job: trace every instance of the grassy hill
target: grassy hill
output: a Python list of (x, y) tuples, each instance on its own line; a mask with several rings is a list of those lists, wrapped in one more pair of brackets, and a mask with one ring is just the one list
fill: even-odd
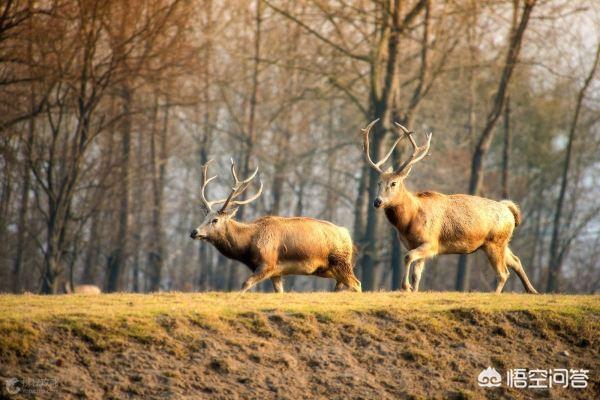
[[(4, 384), (0, 398), (228, 398), (485, 398), (600, 398), (600, 296), (552, 296), (548, 295), (429, 293), (325, 293), (257, 294), (219, 293), (197, 294), (170, 293), (145, 295), (123, 294), (92, 296), (78, 295), (68, 296), (0, 295), (0, 379), (20, 379), (18, 395), (9, 394)], [(477, 384), (477, 375), (490, 365), (503, 374), (510, 368), (589, 368), (589, 387), (585, 389), (549, 389), (480, 388)]]

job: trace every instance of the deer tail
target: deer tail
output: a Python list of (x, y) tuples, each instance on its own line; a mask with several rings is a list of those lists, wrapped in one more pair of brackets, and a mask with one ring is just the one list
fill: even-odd
[(521, 222), (521, 212), (517, 204), (509, 200), (504, 200), (500, 202), (505, 205), (510, 211), (513, 214), (515, 222), (515, 227), (519, 225)]

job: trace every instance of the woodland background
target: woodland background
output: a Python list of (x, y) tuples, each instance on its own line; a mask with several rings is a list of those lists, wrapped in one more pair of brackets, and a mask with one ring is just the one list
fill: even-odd
[[(189, 232), (203, 220), (199, 198), (201, 165), (211, 158), (219, 178), (208, 196), (224, 195), (230, 182), (229, 159), (233, 156), (244, 175), (258, 164), (265, 189), (260, 199), (239, 211), (238, 218), (246, 221), (265, 214), (313, 216), (348, 227), (360, 249), (356, 270), (365, 290), (399, 289), (403, 250), (384, 216), (371, 206), (378, 176), (364, 163), (359, 131), (372, 120), (380, 116), (371, 147), (376, 159), (398, 134), (391, 122), (398, 121), (420, 133), (433, 131), (431, 156), (417, 165), (407, 181), (410, 189), (458, 193), (473, 193), (496, 199), (509, 198), (520, 204), (525, 219), (515, 232), (512, 248), (520, 257), (535, 287), (544, 291), (595, 293), (600, 289), (600, 89), (597, 68), (600, 49), (600, 6), (597, 1), (469, 0), (250, 0), (246, 1), (178, 0), (1, 0), (0, 13), (0, 291), (57, 293), (65, 281), (96, 284), (106, 291), (237, 290), (248, 273), (246, 267), (223, 258), (209, 245), (190, 240)], [(443, 256), (428, 262), (422, 283), (425, 290), (492, 290), (495, 275), (482, 254), (467, 257)], [(317, 277), (288, 277), (286, 290), (329, 290), (333, 284)], [(512, 275), (507, 290), (523, 290)]]

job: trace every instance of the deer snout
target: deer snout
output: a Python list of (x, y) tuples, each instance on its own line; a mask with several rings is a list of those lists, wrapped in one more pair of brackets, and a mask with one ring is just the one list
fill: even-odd
[(190, 236), (192, 239), (196, 239), (198, 237), (199, 233), (197, 229), (193, 229), (190, 235)]
[(374, 205), (375, 209), (376, 208), (382, 207), (381, 206), (383, 202), (381, 198), (379, 197), (377, 197), (374, 201), (373, 205)]

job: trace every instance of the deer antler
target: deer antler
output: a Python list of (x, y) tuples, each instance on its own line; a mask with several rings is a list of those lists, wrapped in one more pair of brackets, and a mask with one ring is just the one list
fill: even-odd
[(373, 162), (370, 156), (369, 134), (372, 128), (379, 120), (379, 118), (371, 122), (366, 128), (362, 129), (363, 135), (364, 150), (367, 160), (371, 167), (380, 173), (380, 174), (385, 172), (380, 168), (389, 158), (393, 152), (397, 144), (400, 142), (401, 138), (397, 139), (393, 144), (390, 149), (386, 154), (381, 160), (377, 162)]
[(234, 179), (234, 184), (231, 192), (223, 205), (219, 211), (220, 213), (224, 213), (229, 206), (234, 205), (244, 205), (249, 203), (257, 199), (261, 195), (263, 188), (262, 180), (260, 182), (260, 186), (258, 191), (254, 195), (249, 198), (245, 200), (235, 200), (238, 196), (242, 194), (249, 186), (251, 182), (257, 174), (258, 170), (258, 165), (252, 174), (247, 178), (243, 180), (239, 180), (235, 168), (235, 163), (233, 159), (231, 159), (231, 172)]
[(404, 134), (410, 141), (413, 148), (413, 152), (409, 159), (403, 162), (400, 166), (393, 174), (402, 174), (406, 175), (410, 172), (410, 168), (416, 163), (421, 160), (428, 155), (429, 150), (431, 142), (432, 133), (425, 134), (427, 139), (425, 145), (418, 147), (412, 135), (415, 132), (409, 131), (406, 127), (396, 122), (394, 123), (402, 130)]
[(219, 203), (226, 201), (226, 199), (222, 199), (211, 201), (207, 201), (205, 190), (207, 185), (218, 176), (214, 176), (210, 178), (207, 178), (208, 174), (208, 167), (212, 160), (212, 159), (206, 162), (202, 167), (202, 176), (201, 197), (202, 205), (208, 212), (212, 211), (212, 206)]

